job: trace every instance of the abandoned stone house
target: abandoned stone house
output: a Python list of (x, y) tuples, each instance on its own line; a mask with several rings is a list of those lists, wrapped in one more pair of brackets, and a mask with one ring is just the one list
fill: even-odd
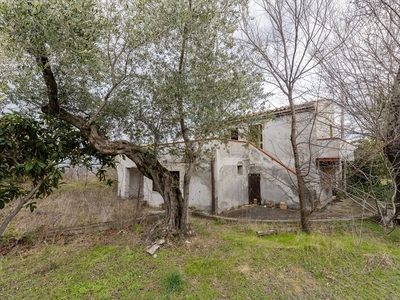
[[(241, 139), (244, 135), (240, 128), (234, 130), (230, 140), (225, 144), (211, 140), (207, 144), (213, 153), (212, 158), (204, 158), (191, 179), (189, 207), (209, 212), (218, 213), (246, 204), (264, 204), (271, 201), (277, 203), (284, 202), (291, 208), (299, 208), (293, 157), (290, 140), (290, 130), (291, 118), (289, 106), (259, 113), (260, 120), (256, 126), (259, 134), (255, 142), (251, 142)], [(320, 203), (327, 203), (332, 197), (332, 190), (344, 180), (346, 162), (352, 160), (354, 155), (354, 146), (337, 136), (335, 121), (336, 113), (332, 101), (322, 100), (296, 106), (297, 126), (297, 138), (303, 169), (305, 174), (310, 197)], [(160, 206), (164, 202), (159, 193), (153, 190), (152, 181), (141, 174), (130, 159), (120, 157), (118, 167), (118, 193), (121, 198), (136, 197), (146, 202), (151, 206)], [(185, 170), (185, 164), (177, 157), (165, 156), (160, 160), (166, 168), (179, 178), (180, 186), (183, 191), (183, 178)]]

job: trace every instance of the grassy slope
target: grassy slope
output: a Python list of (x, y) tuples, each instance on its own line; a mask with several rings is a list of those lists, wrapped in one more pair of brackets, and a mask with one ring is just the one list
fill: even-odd
[[(15, 247), (9, 254), (0, 257), (0, 299), (226, 299), (398, 299), (400, 292), (399, 277), (400, 247), (400, 232), (397, 228), (391, 235), (386, 235), (378, 225), (366, 222), (315, 224), (313, 234), (289, 233), (273, 236), (257, 237), (254, 231), (283, 227), (285, 224), (226, 224), (220, 221), (192, 219), (191, 223), (197, 234), (190, 242), (179, 245), (168, 245), (157, 252), (156, 258), (147, 254), (140, 235), (141, 227), (137, 226), (120, 231), (112, 231), (56, 238)], [(42, 225), (51, 229), (127, 218), (133, 215), (137, 206), (134, 200), (117, 200), (115, 189), (102, 186), (93, 181), (71, 181), (51, 197), (41, 200), (36, 211), (32, 215), (25, 210), (14, 221), (8, 233), (19, 233)]]
[[(4, 234), (18, 236), (28, 231), (32, 231), (37, 229), (48, 230), (98, 223), (122, 220), (140, 216), (141, 211), (137, 211), (138, 204), (136, 200), (132, 199), (121, 199), (117, 197), (117, 185), (109, 187), (101, 183), (93, 176), (88, 178), (74, 179), (67, 178), (59, 190), (55, 190), (53, 194), (46, 198), (37, 200), (37, 208), (32, 214), (27, 208), (23, 208), (10, 224)], [(12, 207), (7, 207), (0, 211), (0, 221), (11, 211)]]
[(400, 293), (398, 264), (400, 259), (400, 233), (397, 229), (389, 236), (384, 234), (379, 226), (372, 223), (361, 222), (315, 225), (314, 233), (310, 235), (291, 233), (257, 238), (254, 231), (283, 225), (231, 224), (199, 219), (191, 219), (198, 236), (181, 245), (170, 245), (161, 249), (155, 258), (145, 253), (138, 231), (139, 227), (127, 229), (121, 232), (113, 231), (63, 238), (36, 244), (25, 249), (20, 248), (5, 256), (0, 257), (0, 299), (396, 299)]

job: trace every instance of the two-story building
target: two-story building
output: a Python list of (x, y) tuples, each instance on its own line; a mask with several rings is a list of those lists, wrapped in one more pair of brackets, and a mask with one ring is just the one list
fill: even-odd
[[(189, 206), (201, 210), (219, 213), (246, 204), (263, 204), (271, 201), (276, 203), (285, 202), (290, 208), (299, 208), (295, 169), (290, 139), (291, 129), (291, 112), (289, 107), (282, 107), (277, 109), (263, 112), (257, 114), (258, 122), (250, 127), (239, 127), (233, 129), (231, 138), (226, 144), (215, 140), (207, 141), (205, 147), (209, 147), (213, 155), (202, 158), (191, 180)], [(344, 179), (346, 162), (353, 159), (354, 146), (336, 136), (335, 113), (334, 104), (330, 101), (322, 100), (296, 106), (297, 130), (297, 139), (302, 165), (302, 171), (305, 176), (310, 200), (320, 203), (327, 203), (332, 197), (332, 192), (334, 188), (341, 185)], [(118, 167), (118, 191), (120, 198), (135, 197), (147, 202), (151, 206), (159, 206), (164, 202), (159, 194), (153, 190), (152, 181), (141, 174), (131, 160), (121, 158)], [(180, 158), (166, 155), (159, 161), (178, 178), (183, 190), (183, 178), (185, 171), (185, 165)], [(242, 138), (248, 135), (249, 129), (259, 133), (253, 136), (253, 143)]]

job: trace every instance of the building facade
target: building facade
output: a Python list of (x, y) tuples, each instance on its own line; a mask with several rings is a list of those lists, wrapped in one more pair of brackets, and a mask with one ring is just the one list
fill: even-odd
[[(201, 159), (191, 180), (189, 206), (196, 209), (214, 213), (219, 213), (246, 204), (260, 204), (285, 202), (287, 206), (295, 209), (299, 208), (299, 204), (290, 135), (291, 131), (291, 113), (288, 106), (260, 113), (257, 117), (257, 122), (250, 127), (234, 128), (230, 139), (225, 144), (211, 139), (205, 146), (213, 154)], [(335, 121), (335, 110), (332, 102), (324, 100), (304, 104), (296, 106), (297, 130), (297, 139), (302, 165), (302, 171), (306, 179), (309, 201), (316, 204), (325, 204), (331, 200), (333, 190), (344, 185), (346, 162), (353, 159), (354, 146), (337, 136)], [(152, 181), (141, 174), (131, 160), (120, 157), (118, 167), (118, 193), (121, 198), (133, 197), (145, 201), (151, 206), (160, 206), (164, 202), (159, 193), (153, 190)], [(183, 179), (185, 172), (185, 163), (178, 157), (165, 155), (159, 161), (179, 179), (181, 189), (183, 190)], [(245, 139), (249, 131), (253, 131), (252, 142)]]

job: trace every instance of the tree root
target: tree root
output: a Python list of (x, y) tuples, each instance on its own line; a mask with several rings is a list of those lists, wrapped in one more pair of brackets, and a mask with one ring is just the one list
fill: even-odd
[(147, 245), (150, 245), (161, 239), (167, 240), (167, 244), (172, 242), (177, 243), (184, 241), (186, 239), (195, 235), (195, 232), (189, 228), (184, 232), (183, 231), (171, 228), (171, 225), (165, 220), (167, 219), (162, 219), (155, 223), (143, 236), (144, 240)]

